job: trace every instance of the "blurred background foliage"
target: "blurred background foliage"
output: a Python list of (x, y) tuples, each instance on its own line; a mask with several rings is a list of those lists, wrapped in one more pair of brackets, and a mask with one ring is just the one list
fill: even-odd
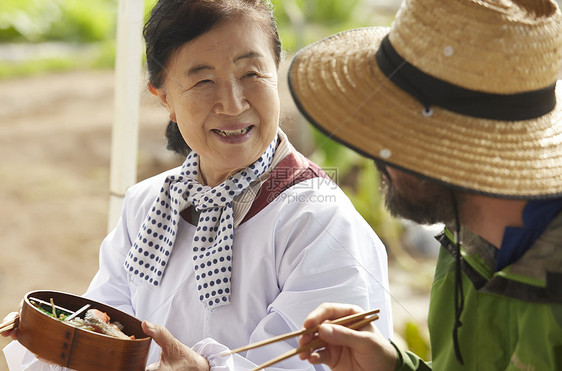
[(100, 0), (93, 2), (87, 2), (76, 0), (2, 0), (0, 16), (0, 42), (36, 42), (55, 41), (78, 42), (93, 42), (106, 40), (112, 38), (115, 29), (116, 1)]
[[(2, 0), (0, 7), (0, 42), (41, 42), (54, 40), (72, 42), (97, 42), (113, 38), (116, 27), (116, 16), (117, 0), (97, 0), (93, 2), (87, 2), (79, 0)], [(349, 0), (345, 1), (335, 0), (273, 0), (272, 4), (281, 29), (290, 25), (291, 20), (287, 9), (298, 7), (309, 23), (322, 25), (323, 27), (340, 26), (346, 23), (353, 22), (353, 16), (358, 0)], [(156, 0), (144, 0), (147, 15)]]
[[(0, 47), (4, 51), (0, 58), (0, 80), (49, 72), (64, 71), (75, 69), (110, 69), (114, 66), (117, 10), (117, 0), (0, 0)], [(388, 247), (390, 257), (410, 270), (414, 263), (401, 248), (400, 238), (403, 226), (388, 215), (378, 191), (378, 175), (372, 162), (328, 138), (313, 128), (312, 133), (314, 152), (309, 156), (323, 168), (337, 169), (336, 180), (351, 199), (357, 209), (376, 231)], [(280, 35), (286, 52), (290, 55), (303, 46), (335, 32), (342, 30), (370, 25), (390, 25), (396, 9), (390, 8), (386, 13), (379, 8), (375, 15), (368, 6), (374, 1), (362, 0), (273, 0), (272, 4), (278, 22)], [(409, 346), (421, 355), (428, 355), (428, 344), (414, 323), (408, 323), (402, 336)], [(156, 0), (144, 0), (146, 18)]]
[[(63, 50), (63, 53), (53, 53), (33, 58), (18, 57), (18, 49), (8, 58), (0, 58), (0, 78), (5, 78), (75, 68), (109, 68), (113, 66), (115, 51), (116, 18), (117, 0), (98, 0), (94, 1), (70, 0), (1, 0), (0, 5), (0, 44), (50, 44), (53, 50)], [(272, 4), (278, 21), (281, 37), (287, 52), (291, 53), (305, 44), (339, 30), (369, 24), (359, 20), (356, 11), (359, 0), (273, 0)], [(156, 0), (143, 0), (145, 4), (145, 13), (147, 17)]]
[(4, 48), (0, 60), (0, 78), (8, 78), (31, 75), (40, 73), (83, 68), (112, 68), (114, 64), (117, 0), (99, 0), (92, 2), (76, 0), (1, 0), (0, 5), (0, 42)]

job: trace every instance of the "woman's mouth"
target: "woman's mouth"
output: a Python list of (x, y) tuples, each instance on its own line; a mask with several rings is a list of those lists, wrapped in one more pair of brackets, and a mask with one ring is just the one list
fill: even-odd
[(228, 144), (240, 144), (246, 142), (249, 138), (253, 136), (255, 126), (253, 125), (246, 126), (248, 127), (237, 129), (213, 129), (211, 130), (221, 142)]
[(238, 136), (247, 134), (250, 130), (252, 126), (250, 126), (242, 129), (232, 130), (221, 130), (215, 129), (211, 130), (213, 131), (221, 136), (226, 137)]

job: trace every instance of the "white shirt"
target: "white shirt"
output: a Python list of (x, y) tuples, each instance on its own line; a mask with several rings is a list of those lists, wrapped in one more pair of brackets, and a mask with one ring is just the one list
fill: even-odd
[[(123, 262), (166, 175), (163, 173), (134, 185), (127, 193), (121, 218), (117, 226), (103, 241), (100, 252), (100, 268), (84, 296), (118, 308), (140, 319), (166, 326), (175, 337), (208, 359), (212, 370), (231, 370), (250, 369), (297, 346), (297, 338), (227, 357), (220, 356), (223, 351), (301, 328), (306, 316), (320, 304), (327, 301), (355, 304), (367, 309), (381, 308), (380, 319), (374, 323), (388, 339), (392, 336), (392, 325), (386, 251), (380, 240), (356, 210), (347, 197), (334, 183), (322, 178), (309, 179), (286, 190), (256, 215), (235, 228), (230, 304), (211, 311), (205, 310), (199, 298), (195, 284), (191, 244), (196, 227), (181, 219), (175, 244), (160, 287), (149, 286), (128, 277), (123, 267)], [(325, 369), (293, 357), (267, 369), (269, 370), (302, 370)], [(158, 362), (160, 348), (153, 342), (147, 364)], [(39, 370), (46, 366), (32, 361), (28, 370)], [(14, 350), (5, 349), (7, 359)]]

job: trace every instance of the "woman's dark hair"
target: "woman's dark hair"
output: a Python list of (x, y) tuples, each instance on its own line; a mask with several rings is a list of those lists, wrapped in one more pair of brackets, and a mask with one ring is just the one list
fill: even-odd
[[(166, 67), (174, 53), (184, 44), (205, 33), (222, 22), (244, 16), (256, 21), (271, 38), (271, 46), (277, 68), (281, 59), (281, 44), (270, 1), (266, 0), (159, 0), (152, 10), (150, 18), (144, 27), (144, 36), (146, 44), (146, 51), (148, 75), (150, 83), (156, 88), (161, 88), (165, 82)], [(188, 154), (190, 150), (180, 133), (177, 123), (170, 121), (166, 130), (167, 148), (184, 156)]]

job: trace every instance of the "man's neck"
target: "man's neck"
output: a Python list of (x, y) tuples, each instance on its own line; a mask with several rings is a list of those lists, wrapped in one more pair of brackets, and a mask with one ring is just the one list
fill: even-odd
[(527, 200), (519, 200), (503, 199), (471, 194), (465, 194), (464, 200), (460, 212), (461, 224), (480, 236), (497, 248), (500, 248), (506, 227), (523, 227), (523, 222), (522, 216), (524, 208), (528, 202)]

